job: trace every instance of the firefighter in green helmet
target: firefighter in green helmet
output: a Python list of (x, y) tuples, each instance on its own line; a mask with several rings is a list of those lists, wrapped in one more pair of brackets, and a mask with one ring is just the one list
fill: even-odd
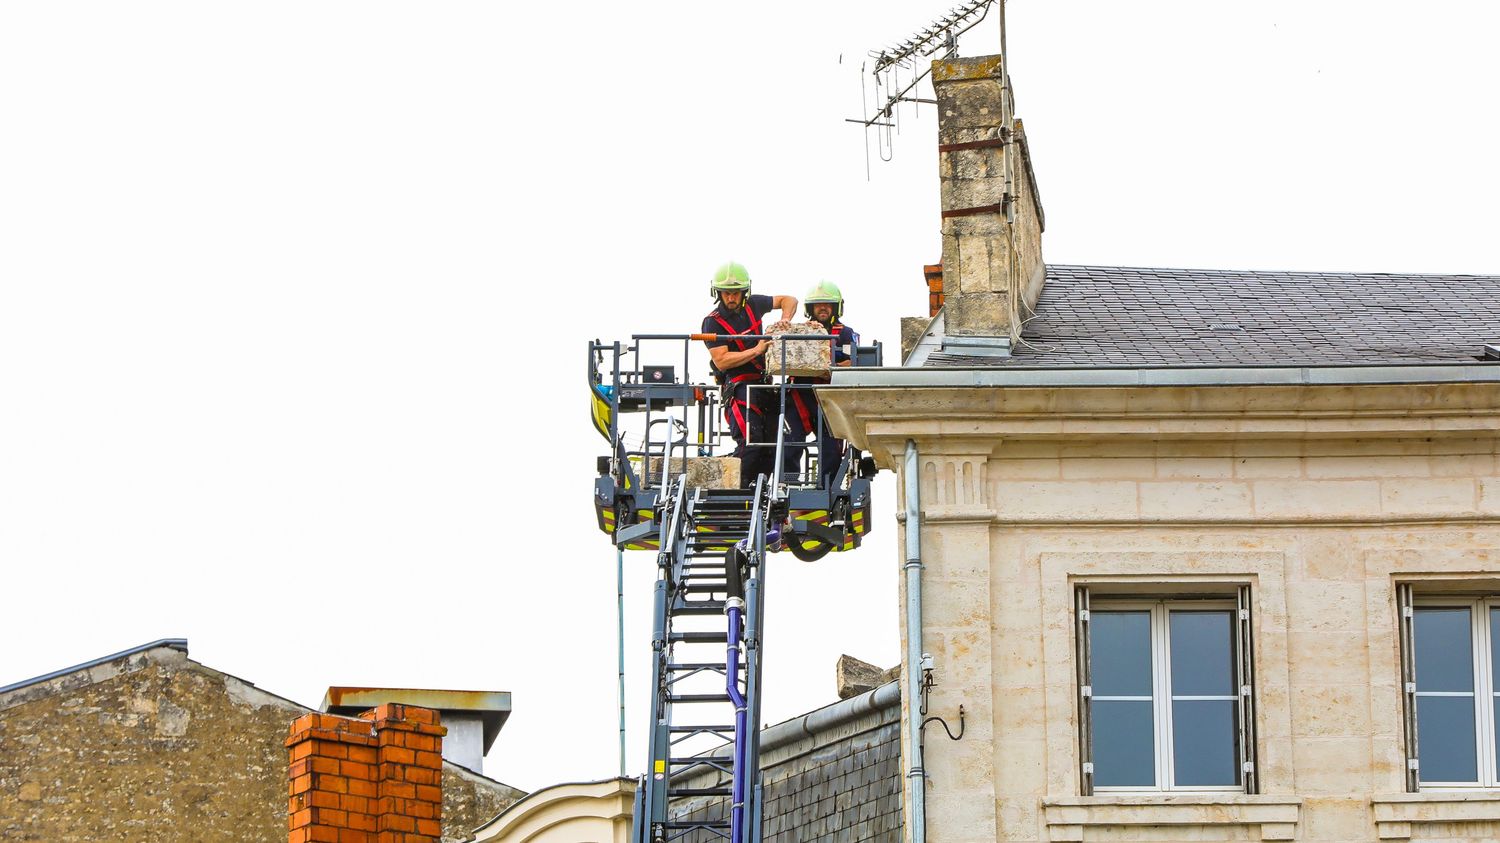
[(749, 273), (743, 265), (731, 262), (720, 266), (713, 275), (710, 290), (717, 306), (703, 319), (701, 333), (718, 335), (706, 341), (715, 374), (721, 385), (726, 423), (736, 444), (734, 455), (741, 459), (741, 485), (751, 488), (760, 474), (770, 475), (774, 468), (775, 426), (778, 410), (772, 389), (751, 389), (769, 382), (762, 358), (770, 343), (765, 340), (734, 339), (735, 335), (764, 335), (763, 316), (779, 308), (782, 320), (790, 320), (796, 311), (798, 300), (790, 295), (752, 295)]
[[(819, 405), (811, 385), (829, 383), (830, 377), (798, 376), (790, 379), (795, 386), (789, 390), (786, 408), (787, 442), (804, 442), (810, 433), (816, 433), (818, 443), (820, 488), (829, 488), (838, 479), (836, 475), (845, 449), (845, 443), (833, 436), (819, 410)], [(832, 337), (832, 364), (841, 367), (853, 365), (859, 341), (859, 335), (841, 321), (844, 302), (840, 289), (831, 282), (821, 281), (808, 292), (804, 302), (806, 316)], [(800, 448), (787, 448), (784, 456), (783, 473), (796, 473)]]

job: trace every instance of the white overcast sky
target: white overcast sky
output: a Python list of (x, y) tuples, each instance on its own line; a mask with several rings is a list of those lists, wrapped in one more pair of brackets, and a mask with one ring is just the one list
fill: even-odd
[[(330, 683), (512, 690), (516, 710), (489, 759), (489, 773), (524, 789), (616, 771), (614, 554), (594, 526), (589, 492), (601, 443), (586, 420), (585, 340), (691, 329), (707, 309), (706, 280), (714, 265), (731, 258), (748, 264), (760, 292), (801, 294), (821, 277), (843, 285), (853, 327), (896, 346), (898, 316), (925, 312), (921, 267), (940, 255), (933, 112), (909, 111), (890, 163), (865, 164), (858, 69), (867, 49), (898, 40), (947, 10), (945, 2), (684, 3), (100, 2), (13, 0), (0, 7), (0, 685), (165, 636), (189, 637), (193, 658), (312, 706)], [(1496, 213), (1500, 4), (1488, 2), (1195, 2), (1015, 0), (1009, 10), (1012, 74), (1048, 219), (1043, 252), (1051, 263), (1500, 274)], [(885, 665), (899, 661), (892, 483), (884, 474), (867, 548), (810, 566), (781, 555), (771, 583), (765, 720), (777, 721), (834, 700), (833, 662), (842, 651)], [(631, 554), (627, 590), (633, 773), (641, 768), (651, 555)], [(963, 42), (965, 55), (996, 51), (994, 16)]]

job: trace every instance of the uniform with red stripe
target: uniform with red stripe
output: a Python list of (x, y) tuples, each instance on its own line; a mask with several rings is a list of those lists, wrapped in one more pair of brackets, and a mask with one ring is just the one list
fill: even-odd
[[(767, 383), (763, 358), (756, 357), (720, 373), (724, 386), (724, 412), (727, 425), (736, 445), (734, 455), (741, 459), (742, 486), (751, 487), (759, 474), (770, 474), (774, 460), (774, 421), (777, 411), (773, 390), (753, 387)], [(751, 294), (747, 297), (744, 306), (731, 310), (720, 303), (702, 321), (702, 333), (722, 335), (757, 335), (763, 333), (763, 317), (775, 307), (773, 296)], [(731, 351), (747, 351), (760, 341), (721, 336), (705, 342), (709, 348), (726, 347)]]

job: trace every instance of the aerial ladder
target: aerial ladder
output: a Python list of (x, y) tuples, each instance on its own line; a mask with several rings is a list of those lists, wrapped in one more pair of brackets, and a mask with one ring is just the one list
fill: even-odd
[[(805, 443), (787, 442), (781, 425), (775, 425), (774, 460), (778, 475), (743, 478), (742, 488), (710, 488), (689, 476), (690, 459), (712, 456), (730, 440), (720, 423), (722, 400), (714, 383), (694, 383), (688, 373), (693, 345), (705, 335), (634, 335), (627, 344), (594, 342), (589, 345), (589, 378), (595, 428), (610, 442), (610, 453), (599, 458), (594, 500), (598, 525), (619, 549), (655, 551), (657, 570), (654, 598), (647, 766), (637, 790), (632, 843), (666, 843), (726, 840), (732, 843), (761, 842), (759, 735), (765, 586), (768, 556), (784, 549), (807, 561), (856, 548), (868, 529), (873, 461), (849, 445), (833, 473), (818, 467), (817, 435)], [(774, 390), (783, 412), (792, 390), (812, 388), (780, 376), (778, 383), (751, 388)], [(881, 365), (879, 343), (852, 350), (857, 365)], [(830, 342), (828, 335), (739, 336), (751, 340)], [(798, 452), (798, 470), (784, 476), (782, 456)]]

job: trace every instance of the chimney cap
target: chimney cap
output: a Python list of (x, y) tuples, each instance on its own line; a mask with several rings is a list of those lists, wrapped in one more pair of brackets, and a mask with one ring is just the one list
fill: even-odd
[(383, 688), (348, 686), (330, 686), (319, 708), (325, 713), (353, 716), (386, 703), (411, 705), (437, 710), (443, 715), (478, 715), (483, 725), (483, 752), (488, 752), (511, 712), (511, 693), (501, 691), (476, 691), (429, 689)]

